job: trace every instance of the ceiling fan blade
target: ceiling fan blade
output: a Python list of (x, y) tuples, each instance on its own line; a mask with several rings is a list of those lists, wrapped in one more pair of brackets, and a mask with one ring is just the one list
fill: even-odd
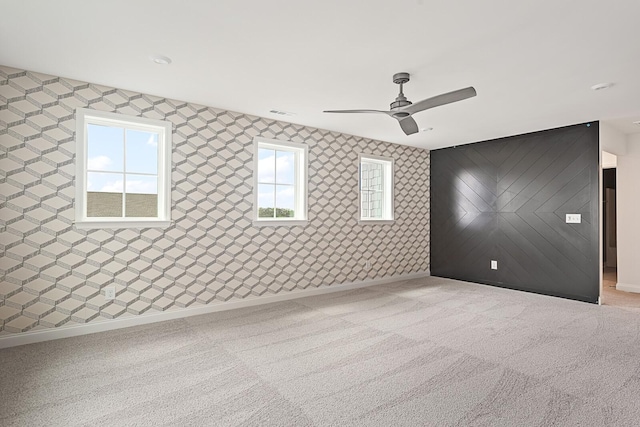
[(389, 111), (373, 110), (362, 109), (360, 110), (326, 110), (322, 112), (327, 113), (380, 113), (387, 114), (391, 113)]
[(472, 87), (469, 87), (462, 89), (443, 94), (417, 102), (400, 110), (412, 114), (432, 108), (463, 100), (469, 98), (476, 96), (476, 90)]
[(398, 119), (399, 122), (402, 129), (406, 135), (410, 135), (418, 132), (419, 131), (418, 126), (415, 120), (410, 116), (407, 117), (402, 119)]

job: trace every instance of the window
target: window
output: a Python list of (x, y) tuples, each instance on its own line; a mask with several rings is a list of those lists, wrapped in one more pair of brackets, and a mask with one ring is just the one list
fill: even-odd
[(171, 122), (169, 122), (79, 108), (76, 112), (77, 129), (76, 134), (76, 228), (107, 228), (169, 226), (170, 217)]
[(393, 205), (393, 159), (369, 155), (361, 155), (359, 157), (360, 164), (359, 171), (360, 190), (359, 195), (360, 219), (361, 223), (385, 223), (392, 222), (394, 218)]
[(307, 165), (308, 147), (303, 144), (258, 138), (254, 138), (254, 225), (260, 226), (269, 225), (305, 225), (307, 221)]

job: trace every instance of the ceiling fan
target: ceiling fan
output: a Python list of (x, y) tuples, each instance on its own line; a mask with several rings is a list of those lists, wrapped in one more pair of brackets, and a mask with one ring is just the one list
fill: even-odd
[(385, 114), (398, 120), (400, 126), (406, 135), (410, 135), (419, 132), (418, 126), (412, 115), (421, 111), (459, 101), (476, 96), (476, 91), (473, 87), (469, 87), (428, 98), (415, 103), (408, 101), (403, 92), (403, 85), (410, 80), (410, 74), (405, 72), (400, 72), (393, 75), (393, 82), (400, 85), (400, 91), (394, 102), (390, 103), (390, 111), (361, 109), (359, 110), (326, 110), (325, 113), (380, 113)]

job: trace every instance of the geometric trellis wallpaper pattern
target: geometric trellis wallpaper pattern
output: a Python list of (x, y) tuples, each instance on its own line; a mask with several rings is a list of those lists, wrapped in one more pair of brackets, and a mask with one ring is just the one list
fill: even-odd
[[(429, 267), (429, 151), (403, 146), (72, 80), (0, 66), (0, 335), (90, 322), (274, 294), (360, 280), (427, 271)], [(173, 122), (172, 181), (172, 225), (167, 228), (77, 230), (74, 225), (75, 109), (79, 107), (166, 120)], [(309, 148), (309, 224), (303, 227), (252, 227), (252, 204), (253, 136), (305, 143)], [(395, 161), (395, 223), (391, 225), (358, 225), (358, 153), (390, 157)], [(104, 301), (103, 287), (116, 285), (117, 300)], [(365, 270), (364, 260), (371, 260), (371, 269)]]

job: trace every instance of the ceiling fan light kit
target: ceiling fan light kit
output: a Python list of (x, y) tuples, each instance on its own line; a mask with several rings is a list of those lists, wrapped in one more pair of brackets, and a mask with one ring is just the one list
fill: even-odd
[(379, 113), (386, 114), (398, 120), (401, 128), (407, 136), (419, 132), (419, 128), (412, 115), (421, 111), (459, 101), (476, 96), (476, 91), (473, 87), (469, 87), (422, 100), (414, 104), (406, 98), (403, 92), (403, 85), (410, 81), (410, 74), (406, 72), (400, 72), (393, 75), (393, 82), (400, 86), (399, 93), (394, 102), (390, 103), (390, 111), (378, 110), (325, 110), (324, 113)]

